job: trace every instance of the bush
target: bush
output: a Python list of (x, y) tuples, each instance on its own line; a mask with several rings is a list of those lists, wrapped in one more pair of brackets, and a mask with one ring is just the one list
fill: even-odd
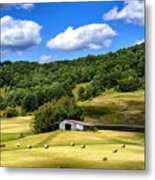
[(33, 124), (33, 132), (36, 133), (48, 132), (53, 131), (59, 128), (59, 123), (63, 120), (67, 118), (74, 119), (82, 120), (83, 118), (83, 110), (75, 104), (74, 98), (64, 97), (63, 98), (57, 101), (52, 101), (54, 102), (47, 103), (40, 107), (38, 111), (35, 112), (35, 118)]
[(98, 130), (97, 127), (93, 126), (90, 126), (88, 130), (95, 132), (99, 131)]
[(7, 107), (5, 110), (5, 117), (9, 117), (7, 118), (11, 117), (14, 117), (18, 115), (18, 113), (16, 109), (12, 107)]
[(19, 136), (21, 138), (25, 137), (23, 136), (25, 135), (21, 132)]

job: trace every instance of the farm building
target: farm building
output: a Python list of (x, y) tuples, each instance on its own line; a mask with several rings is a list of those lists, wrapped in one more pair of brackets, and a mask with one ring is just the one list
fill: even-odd
[(89, 128), (93, 126), (91, 125), (80, 121), (74, 120), (69, 120), (67, 119), (63, 121), (59, 124), (59, 129), (64, 130), (81, 130), (81, 131), (89, 129)]

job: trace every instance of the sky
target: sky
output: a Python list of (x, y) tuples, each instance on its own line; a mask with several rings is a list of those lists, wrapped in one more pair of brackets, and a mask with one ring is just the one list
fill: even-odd
[(118, 49), (131, 46), (135, 44), (139, 44), (144, 41), (144, 1), (140, 0), (130, 0), (126, 1), (114, 1), (92, 2), (80, 2), (46, 3), (12, 4), (1, 5), (1, 61), (9, 60), (14, 61), (24, 60), (29, 61), (37, 61), (40, 63), (46, 63), (59, 60), (70, 60), (89, 55), (104, 54), (111, 51), (115, 51)]

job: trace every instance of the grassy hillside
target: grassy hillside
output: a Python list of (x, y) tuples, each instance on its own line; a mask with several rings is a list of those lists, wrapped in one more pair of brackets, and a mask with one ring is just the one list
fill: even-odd
[(1, 143), (13, 140), (20, 139), (22, 135), (21, 134), (22, 132), (23, 136), (25, 136), (29, 134), (32, 134), (31, 129), (31, 125), (33, 117), (31, 116), (27, 116), (25, 117), (8, 118), (1, 118)]
[(85, 119), (87, 122), (98, 123), (105, 123), (118, 124), (139, 125), (144, 125), (144, 91), (136, 91), (138, 92), (126, 93), (120, 93), (110, 92), (104, 93), (101, 95), (95, 98), (91, 101), (80, 103), (80, 105), (84, 107), (85, 115)]
[[(85, 101), (81, 101), (77, 100), (78, 105), (83, 107), (84, 111), (85, 119), (86, 122), (94, 124), (116, 124), (137, 125), (144, 125), (144, 90), (140, 90), (138, 91), (125, 93), (121, 92), (117, 92), (112, 89), (104, 91), (98, 96), (89, 100)], [(78, 97), (77, 93), (79, 88), (81, 87), (85, 87), (89, 83), (84, 83), (77, 85), (73, 91), (73, 93), (76, 99), (78, 99)]]
[[(38, 135), (29, 135), (22, 138), (14, 139), (7, 138), (2, 141), (6, 144), (6, 148), (2, 149), (1, 158), (1, 166), (32, 167), (50, 167), (73, 168), (90, 168), (113, 169), (144, 169), (144, 134), (142, 133), (110, 131), (87, 132), (71, 131), (55, 131), (53, 132), (40, 134)], [(12, 130), (3, 129), (4, 125), (2, 128), (3, 133), (12, 133)], [(118, 148), (118, 153), (115, 154), (111, 152), (113, 148)], [(44, 149), (43, 147), (45, 143), (50, 145), (49, 149)], [(119, 146), (124, 142), (127, 148), (123, 149)], [(86, 148), (81, 150), (80, 146), (82, 144), (86, 144)], [(108, 161), (104, 162), (102, 160), (104, 156), (108, 157)], [(5, 125), (10, 123), (10, 119), (5, 119)], [(27, 149), (27, 145), (32, 145), (32, 149)], [(71, 142), (75, 143), (74, 147), (69, 146)], [(20, 146), (18, 149), (15, 145), (20, 142)], [(19, 129), (23, 127), (20, 123)], [(17, 117), (16, 121), (20, 120)]]
[(21, 132), (25, 133), (29, 133), (31, 131), (30, 129), (30, 125), (32, 121), (32, 118), (34, 117), (30, 116), (25, 116), (27, 117), (22, 117), (8, 118), (10, 119), (6, 118), (1, 118), (1, 133), (5, 132), (6, 133), (21, 133)]

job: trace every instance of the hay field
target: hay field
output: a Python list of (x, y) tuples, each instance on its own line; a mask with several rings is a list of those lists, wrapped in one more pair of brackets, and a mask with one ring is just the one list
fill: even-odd
[[(12, 129), (10, 126), (10, 133), (7, 127), (6, 129), (7, 121), (10, 125), (10, 119), (5, 119), (5, 125), (6, 126), (2, 126), (2, 133), (3, 137), (7, 134), (15, 136), (15, 138), (3, 138), (3, 142), (7, 146), (1, 149), (1, 166), (31, 167), (37, 167), (78, 168), (88, 168), (111, 169), (144, 169), (144, 134), (142, 133), (127, 132), (113, 131), (107, 131), (107, 130), (95, 132), (88, 131), (84, 132), (76, 131), (57, 131), (35, 135), (27, 134), (23, 137), (16, 136), (19, 133), (12, 133)], [(22, 117), (14, 119), (16, 122), (21, 121), (23, 122)], [(19, 123), (19, 127), (15, 130), (24, 128), (23, 124)], [(49, 144), (50, 147), (48, 149), (44, 149), (44, 144)], [(126, 144), (126, 146), (123, 150), (121, 147), (122, 142)], [(112, 152), (113, 148), (119, 149), (117, 153)], [(87, 148), (81, 149), (81, 144), (85, 144)], [(30, 132), (30, 128), (28, 129), (25, 125), (25, 132)], [(102, 161), (103, 156), (109, 159), (106, 161)], [(28, 149), (26, 145), (32, 145), (32, 149)], [(71, 141), (75, 143), (74, 147), (70, 146)], [(20, 147), (16, 147), (16, 143), (20, 143)], [(29, 121), (32, 118), (28, 117)], [(26, 119), (26, 117), (23, 118)]]

